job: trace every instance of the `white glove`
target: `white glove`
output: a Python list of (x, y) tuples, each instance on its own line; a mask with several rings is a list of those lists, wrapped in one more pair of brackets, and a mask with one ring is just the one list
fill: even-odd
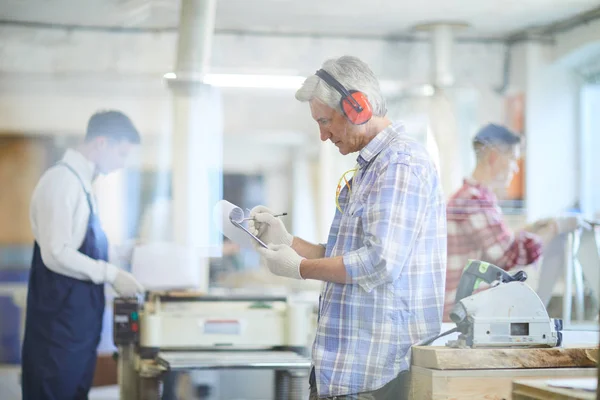
[(545, 218), (536, 221), (532, 224), (525, 227), (525, 230), (529, 232), (537, 234), (539, 232), (548, 230), (549, 228), (554, 229), (556, 228), (555, 221), (553, 218)]
[(556, 229), (559, 234), (564, 233), (572, 232), (579, 228), (591, 229), (590, 228), (589, 224), (584, 221), (581, 217), (575, 215), (569, 216), (559, 217), (555, 219)]
[(251, 211), (248, 226), (251, 233), (258, 237), (267, 244), (281, 244), (291, 246), (293, 241), (293, 235), (289, 234), (280, 218), (274, 217), (274, 212), (264, 206), (256, 206)]
[(290, 246), (278, 244), (270, 244), (268, 249), (261, 247), (257, 248), (257, 249), (268, 268), (273, 274), (294, 279), (303, 279), (300, 273), (300, 266), (301, 262), (304, 258), (297, 254)]
[(111, 283), (116, 292), (121, 296), (127, 297), (136, 295), (137, 294), (143, 294), (144, 290), (143, 286), (135, 279), (133, 275), (125, 271), (118, 269), (115, 279)]

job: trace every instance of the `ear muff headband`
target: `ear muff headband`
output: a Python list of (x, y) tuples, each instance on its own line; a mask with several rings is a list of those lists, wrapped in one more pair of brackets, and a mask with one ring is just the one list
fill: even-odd
[(316, 75), (326, 82), (330, 86), (341, 94), (340, 107), (344, 114), (351, 123), (358, 125), (363, 124), (370, 120), (372, 116), (372, 109), (369, 101), (364, 93), (357, 91), (349, 91), (327, 71), (321, 69), (316, 72)]

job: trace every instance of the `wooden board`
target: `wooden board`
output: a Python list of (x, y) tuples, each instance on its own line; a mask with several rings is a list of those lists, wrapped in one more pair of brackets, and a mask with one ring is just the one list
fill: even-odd
[(113, 359), (112, 354), (99, 354), (97, 358), (96, 367), (94, 374), (92, 387), (115, 385), (119, 384), (118, 383), (117, 372), (117, 362)]
[(46, 143), (43, 139), (13, 136), (1, 136), (0, 141), (0, 245), (33, 245), (33, 238), (29, 218), (29, 204), (34, 189), (40, 177), (48, 166), (49, 159)]
[(525, 381), (517, 381), (513, 383), (513, 391), (512, 396), (513, 400), (592, 400), (596, 399), (596, 393), (564, 388), (551, 387), (543, 381), (535, 381), (527, 380)]
[(514, 380), (540, 380), (582, 377), (595, 377), (597, 372), (595, 368), (568, 368), (546, 369), (512, 369), (490, 370), (468, 370), (456, 371), (436, 370), (413, 366), (411, 370), (411, 394), (409, 398), (415, 400), (510, 400), (512, 396), (512, 386)]
[(454, 370), (524, 368), (553, 368), (596, 367), (598, 356), (598, 348), (589, 347), (557, 348), (526, 348), (520, 349), (514, 348), (492, 349), (455, 349), (446, 347), (424, 346), (415, 346), (412, 350), (412, 364), (420, 367), (444, 370)]

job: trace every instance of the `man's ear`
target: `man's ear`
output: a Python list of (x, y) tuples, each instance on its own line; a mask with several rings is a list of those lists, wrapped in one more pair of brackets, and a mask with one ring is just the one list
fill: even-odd
[(95, 143), (95, 147), (100, 150), (102, 150), (106, 148), (108, 144), (108, 139), (105, 137), (101, 136), (94, 138)]
[(491, 164), (495, 164), (499, 156), (497, 150), (491, 149), (487, 151), (487, 155), (488, 163)]

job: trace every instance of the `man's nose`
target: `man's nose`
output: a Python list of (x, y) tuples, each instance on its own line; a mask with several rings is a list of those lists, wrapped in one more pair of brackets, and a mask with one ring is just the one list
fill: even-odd
[(320, 131), (320, 138), (323, 142), (324, 141), (328, 140), (331, 136), (330, 132), (326, 129), (321, 128)]

